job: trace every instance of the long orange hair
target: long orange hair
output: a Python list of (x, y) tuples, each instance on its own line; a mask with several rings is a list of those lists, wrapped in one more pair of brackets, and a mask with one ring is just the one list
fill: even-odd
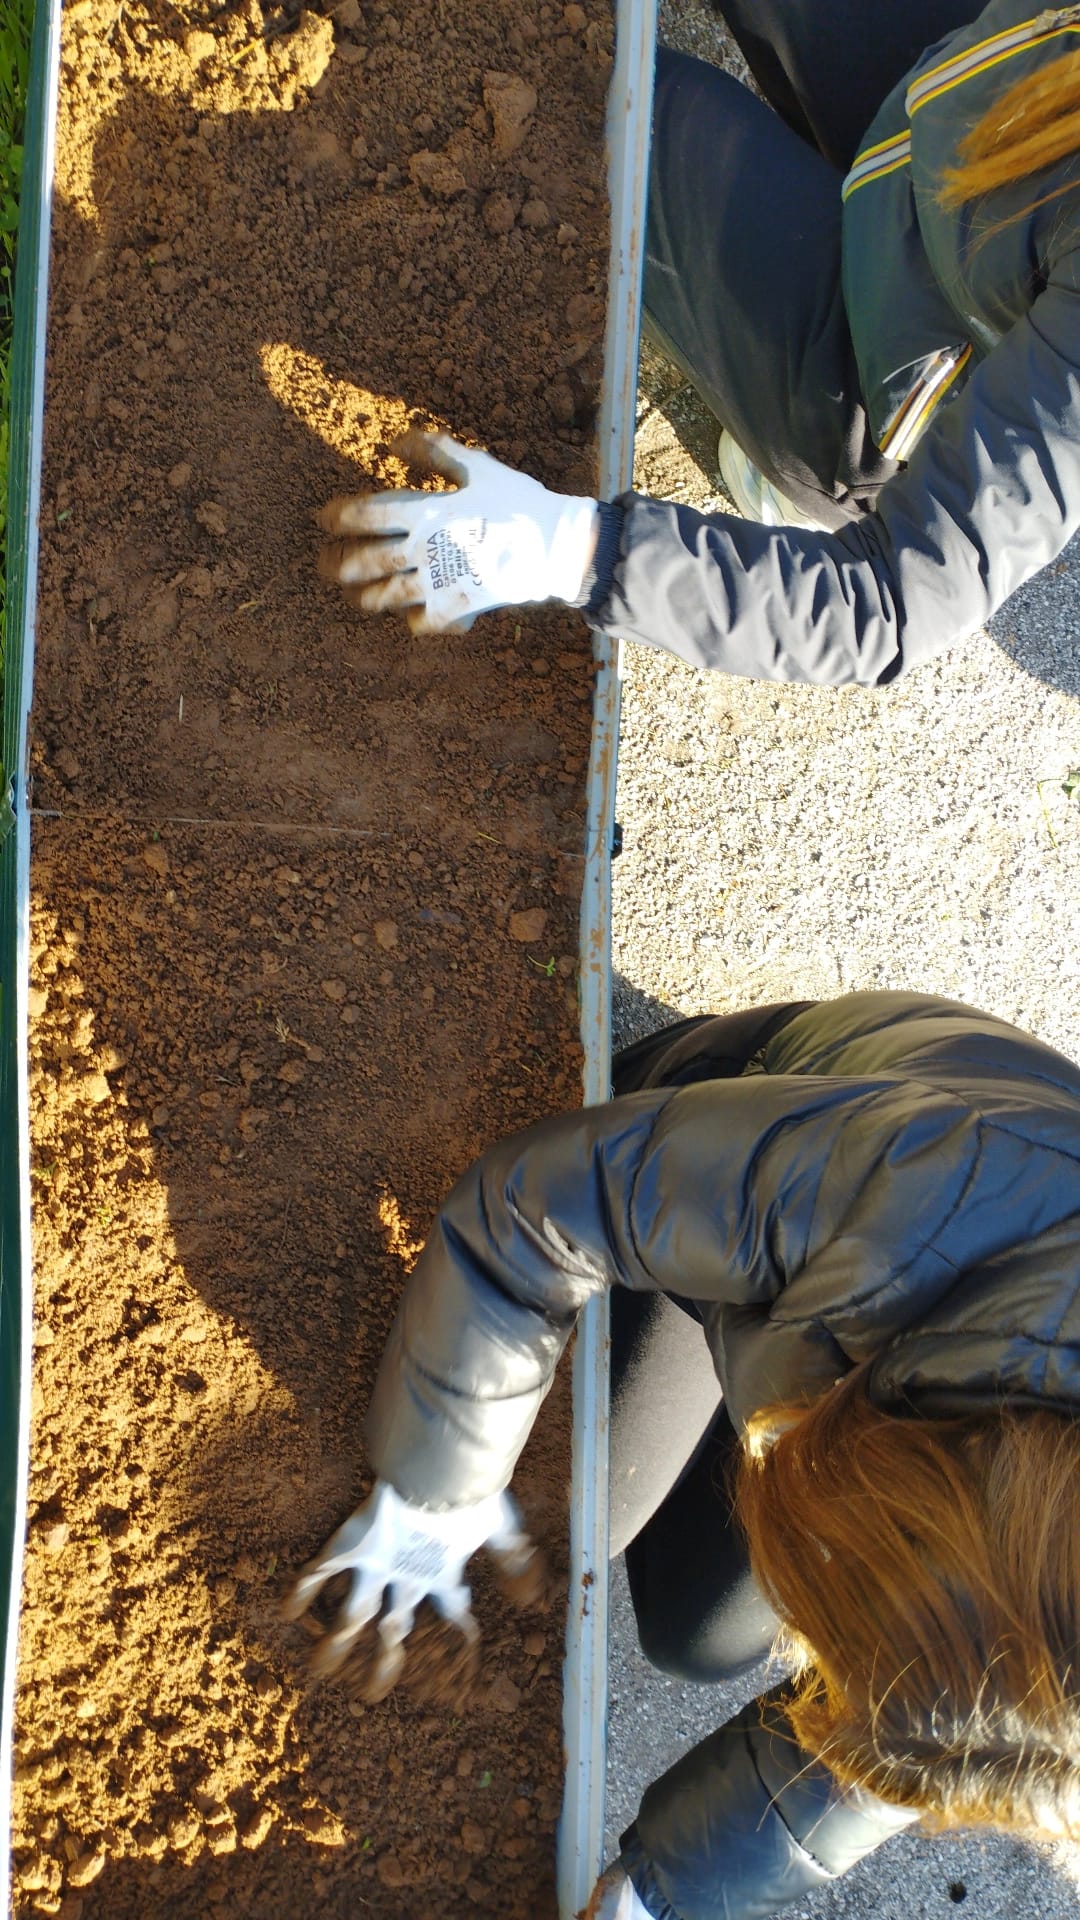
[[(1000, 187), (1024, 179), (1043, 168), (1080, 153), (1080, 53), (1067, 52), (1040, 71), (1017, 82), (990, 107), (958, 144), (959, 164), (945, 171), (940, 197), (942, 204), (950, 208), (976, 199)], [(1055, 189), (1049, 198), (1068, 190), (1068, 185)]]
[(864, 1785), (887, 1801), (916, 1810), (929, 1826), (977, 1825), (1080, 1838), (1080, 1422), (1047, 1412), (992, 1410), (963, 1419), (927, 1419), (883, 1413), (868, 1400), (864, 1369), (858, 1369), (808, 1409), (774, 1408), (753, 1422), (735, 1490), (756, 1576), (788, 1630), (797, 1665), (789, 1718), (801, 1747), (821, 1758), (842, 1783)]

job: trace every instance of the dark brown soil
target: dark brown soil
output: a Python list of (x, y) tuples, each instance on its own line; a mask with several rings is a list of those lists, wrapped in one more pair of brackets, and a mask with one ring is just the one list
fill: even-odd
[[(484, 1143), (580, 1096), (575, 971), (591, 679), (587, 635), (577, 615), (493, 616), (453, 639), (410, 641), (403, 626), (352, 615), (316, 576), (313, 510), (330, 495), (401, 482), (390, 442), (408, 424), (447, 426), (567, 491), (590, 491), (607, 242), (602, 176), (609, 14), (595, 8), (338, 4), (329, 17), (76, 0), (67, 9), (58, 161), (34, 753), (32, 1054), (37, 1308), (31, 1508), (17, 1730), (14, 1909), (98, 1920), (202, 1917), (548, 1915), (561, 1783), (560, 1602), (516, 1613), (477, 1575), (483, 1658), (470, 1679), (441, 1628), (426, 1624), (407, 1680), (377, 1707), (306, 1673), (307, 1633), (280, 1620), (281, 1584), (368, 1489), (361, 1418), (402, 1281), (441, 1197)], [(534, 1435), (517, 1487), (529, 1521), (565, 1579), (566, 1382)]]

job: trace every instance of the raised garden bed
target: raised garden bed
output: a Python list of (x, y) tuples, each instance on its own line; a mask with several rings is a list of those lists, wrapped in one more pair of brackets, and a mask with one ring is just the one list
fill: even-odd
[[(480, 1590), (485, 1657), (480, 1680), (449, 1709), (404, 1692), (358, 1712), (341, 1689), (307, 1682), (303, 1631), (280, 1624), (280, 1583), (367, 1489), (359, 1421), (407, 1264), (447, 1186), (487, 1140), (580, 1097), (575, 976), (591, 690), (589, 639), (577, 615), (485, 618), (466, 636), (410, 642), (403, 627), (351, 615), (315, 575), (312, 509), (332, 494), (404, 480), (390, 443), (406, 424), (446, 424), (566, 491), (590, 491), (607, 265), (603, 135), (611, 18), (595, 8), (338, 5), (332, 18), (75, 1), (66, 11), (57, 166), (34, 743), (32, 1102), (37, 1309), (31, 1497), (16, 1738), (14, 1910), (89, 1916), (350, 1914), (548, 1913), (561, 1790), (561, 1605), (522, 1619)], [(519, 1483), (530, 1522), (565, 1568), (566, 1390), (549, 1402)]]

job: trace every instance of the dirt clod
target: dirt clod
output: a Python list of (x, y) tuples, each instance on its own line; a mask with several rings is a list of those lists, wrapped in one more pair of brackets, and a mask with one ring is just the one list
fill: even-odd
[(465, 191), (468, 183), (461, 169), (448, 155), (424, 150), (411, 154), (408, 162), (410, 177), (417, 186), (425, 189), (439, 199), (448, 199)]
[(500, 159), (507, 159), (524, 141), (531, 118), (537, 108), (537, 92), (535, 87), (519, 75), (490, 71), (484, 75), (483, 98), (492, 119), (494, 151)]
[(512, 939), (521, 943), (533, 943), (543, 936), (547, 923), (548, 915), (543, 908), (535, 907), (511, 913), (508, 924), (508, 929)]

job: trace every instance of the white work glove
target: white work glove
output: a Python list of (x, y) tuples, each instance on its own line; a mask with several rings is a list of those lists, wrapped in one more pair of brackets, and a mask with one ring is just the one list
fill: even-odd
[(406, 434), (395, 449), (410, 465), (438, 473), (456, 484), (457, 492), (392, 491), (335, 499), (318, 513), (319, 524), (338, 538), (320, 556), (320, 571), (346, 588), (350, 602), (369, 612), (402, 610), (414, 635), (467, 628), (481, 611), (555, 598), (569, 603), (579, 599), (596, 544), (599, 505), (595, 499), (556, 494), (485, 453), (466, 448), (447, 435)]
[(585, 1912), (585, 1920), (654, 1920), (621, 1865), (617, 1863), (608, 1869), (597, 1883)]
[(440, 1512), (410, 1506), (387, 1482), (377, 1481), (370, 1497), (329, 1539), (319, 1554), (299, 1573), (284, 1606), (288, 1619), (300, 1618), (330, 1578), (345, 1571), (351, 1575), (351, 1586), (333, 1625), (315, 1650), (311, 1664), (320, 1673), (334, 1673), (344, 1664), (365, 1626), (378, 1618), (378, 1650), (369, 1688), (371, 1698), (381, 1698), (393, 1685), (405, 1664), (405, 1638), (413, 1626), (416, 1608), (426, 1598), (472, 1642), (478, 1633), (470, 1608), (470, 1592), (462, 1577), (467, 1560), (482, 1546), (487, 1546), (508, 1578), (522, 1577), (538, 1551), (521, 1527), (516, 1507), (507, 1493), (496, 1494), (474, 1504)]

